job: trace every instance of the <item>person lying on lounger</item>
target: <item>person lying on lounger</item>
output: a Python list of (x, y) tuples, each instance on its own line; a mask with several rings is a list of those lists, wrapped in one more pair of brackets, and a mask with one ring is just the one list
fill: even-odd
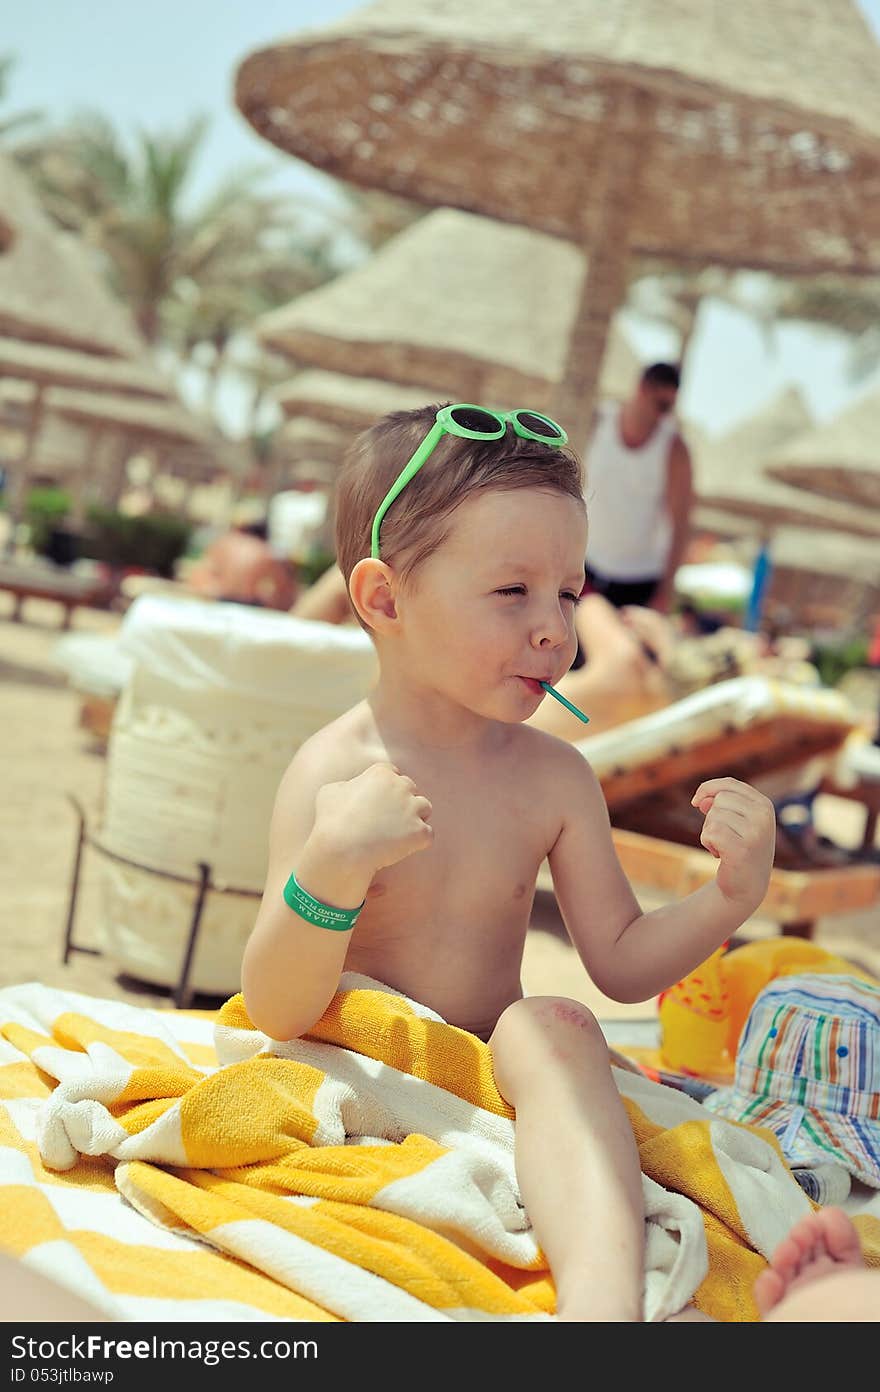
[(694, 790), (693, 801), (704, 817), (702, 840), (718, 859), (717, 878), (679, 901), (643, 914), (616, 856), (601, 787), (576, 747), (525, 723), (572, 664), (576, 646), (574, 612), (583, 582), (588, 525), (579, 464), (561, 427), (540, 413), (450, 405), (393, 413), (356, 438), (336, 486), (336, 552), (356, 616), (377, 647), (380, 677), (368, 697), (302, 743), (281, 780), (272, 817), (265, 889), (242, 963), (242, 991), (251, 1022), (274, 1040), (298, 1038), (322, 1016), (345, 968), (380, 980), (490, 1044), (496, 1085), (516, 1113), (516, 1169), (524, 1203), (555, 1282), (557, 1316), (568, 1321), (639, 1321), (643, 1315), (645, 1218), (639, 1152), (614, 1079), (602, 1030), (583, 1003), (558, 997), (522, 997), (521, 965), (539, 868), (548, 859), (563, 920), (587, 972), (602, 992), (619, 1001), (647, 1001), (696, 968), (756, 910), (767, 891), (774, 850), (774, 808), (766, 796), (735, 778), (710, 778)]

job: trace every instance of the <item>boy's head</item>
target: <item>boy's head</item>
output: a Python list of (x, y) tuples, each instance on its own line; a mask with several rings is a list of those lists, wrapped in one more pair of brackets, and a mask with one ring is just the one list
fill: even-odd
[[(444, 435), (424, 464), (390, 506), (381, 523), (381, 558), (404, 583), (413, 582), (420, 567), (443, 545), (451, 531), (454, 513), (465, 500), (491, 491), (500, 492), (537, 488), (569, 496), (584, 507), (580, 461), (571, 449), (520, 437), (509, 426), (502, 438), (485, 441)], [(356, 438), (345, 457), (336, 492), (336, 556), (347, 586), (356, 563), (371, 555), (371, 537), (374, 515), (399, 474), (434, 425), (440, 405), (434, 404), (413, 410), (390, 413)]]

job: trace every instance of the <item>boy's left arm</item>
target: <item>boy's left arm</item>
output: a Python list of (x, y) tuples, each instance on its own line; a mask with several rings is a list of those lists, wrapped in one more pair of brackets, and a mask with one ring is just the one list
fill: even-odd
[(705, 817), (700, 842), (720, 861), (716, 878), (682, 900), (643, 914), (618, 861), (612, 840), (609, 817), (598, 781), (580, 751), (571, 746), (561, 755), (556, 785), (563, 797), (563, 826), (548, 857), (556, 898), (570, 938), (593, 982), (609, 997), (626, 1003), (649, 1000), (691, 972), (756, 911), (767, 892), (775, 845), (775, 811), (769, 799), (749, 785), (730, 777), (703, 781), (691, 799)]

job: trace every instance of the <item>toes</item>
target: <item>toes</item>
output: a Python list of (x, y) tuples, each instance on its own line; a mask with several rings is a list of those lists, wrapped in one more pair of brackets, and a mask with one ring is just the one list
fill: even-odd
[(785, 1241), (794, 1245), (798, 1253), (795, 1273), (813, 1262), (825, 1251), (825, 1240), (820, 1212), (812, 1212), (794, 1224)]
[(785, 1281), (778, 1271), (767, 1267), (756, 1279), (753, 1289), (754, 1298), (759, 1312), (762, 1316), (777, 1305), (785, 1293), (787, 1286)]
[(791, 1233), (778, 1244), (771, 1257), (771, 1268), (787, 1283), (793, 1279), (801, 1268), (803, 1260), (803, 1246), (794, 1229)]
[(816, 1216), (820, 1224), (825, 1246), (829, 1255), (837, 1262), (849, 1265), (861, 1265), (863, 1260), (859, 1238), (857, 1230), (847, 1215), (840, 1209), (832, 1207), (820, 1211)]

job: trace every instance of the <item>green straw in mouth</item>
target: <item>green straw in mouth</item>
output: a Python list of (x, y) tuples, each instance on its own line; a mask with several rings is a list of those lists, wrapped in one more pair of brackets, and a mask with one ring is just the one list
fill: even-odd
[(576, 716), (584, 723), (589, 723), (589, 717), (580, 710), (563, 696), (551, 685), (545, 681), (540, 682), (541, 687)]

